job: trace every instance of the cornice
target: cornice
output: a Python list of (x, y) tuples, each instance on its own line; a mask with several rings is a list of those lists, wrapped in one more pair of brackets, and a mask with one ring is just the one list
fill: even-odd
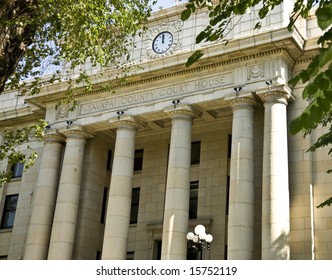
[(152, 13), (148, 20), (149, 24), (164, 22), (165, 19), (169, 19), (171, 17), (175, 17), (175, 16), (179, 17), (184, 9), (184, 8), (187, 3), (182, 3), (184, 4), (179, 4), (175, 6), (167, 8), (161, 9), (163, 10), (156, 11)]
[[(290, 64), (294, 64), (303, 52), (303, 46), (301, 46), (302, 41), (298, 39), (299, 36), (297, 30), (290, 34), (286, 28), (275, 31), (277, 37), (273, 37), (274, 31), (271, 31), (250, 37), (235, 39), (229, 42), (227, 46), (220, 44), (206, 46), (202, 50), (207, 53), (206, 58), (198, 61), (194, 67), (188, 68), (184, 65), (186, 59), (190, 56), (191, 52), (184, 52), (163, 58), (145, 62), (139, 65), (141, 69), (137, 71), (137, 64), (135, 73), (129, 77), (127, 82), (108, 87), (107, 89), (97, 89), (86, 92), (77, 92), (76, 97), (78, 100), (98, 95), (99, 96), (106, 95), (126, 88), (135, 87), (171, 78), (183, 76), (207, 70), (220, 68), (253, 60), (260, 60), (266, 57), (282, 55)], [(65, 95), (65, 83), (45, 87), (44, 92), (35, 97), (30, 97), (25, 99), (30, 103), (43, 107), (54, 104)], [(117, 79), (112, 79), (116, 70), (103, 71), (102, 79), (99, 73), (91, 77), (95, 87), (99, 87), (105, 84), (113, 81), (119, 83)], [(260, 40), (261, 38), (263, 43), (259, 44)], [(111, 77), (106, 80), (105, 77)], [(53, 86), (54, 92), (51, 91)], [(151, 76), (149, 77), (141, 77), (143, 76)]]
[(42, 116), (37, 117), (37, 116), (32, 115), (33, 118), (29, 119), (28, 119), (25, 117), (12, 119), (5, 121), (1, 121), (0, 124), (0, 129), (3, 128), (5, 129), (10, 128), (19, 128), (24, 127), (35, 124), (37, 120), (41, 118)]
[(303, 64), (307, 64), (311, 62), (314, 56), (317, 56), (315, 55), (319, 54), (319, 48), (315, 49), (313, 49), (305, 51), (304, 51), (303, 55), (300, 56), (299, 59), (297, 59), (295, 63), (296, 65)]
[[(202, 65), (190, 68), (186, 68), (185, 66), (175, 66), (175, 68), (180, 68), (182, 69), (166, 74), (158, 75), (148, 78), (141, 79), (136, 81), (130, 81), (123, 84), (111, 87), (108, 89), (103, 89), (93, 90), (88, 92), (82, 93), (78, 93), (76, 97), (79, 99), (97, 95), (109, 94), (111, 92), (115, 92), (121, 89), (140, 86), (146, 84), (151, 84), (151, 83), (172, 78), (177, 78), (182, 76), (186, 76), (193, 73), (199, 73), (203, 71), (208, 70), (222, 68), (226, 66), (252, 60), (257, 60), (265, 57), (269, 57), (279, 55), (284, 55), (290, 60), (292, 60), (286, 48), (279, 48), (281, 49), (276, 49), (258, 53), (256, 54), (252, 54), (216, 62), (205, 65)], [(45, 106), (57, 103), (57, 99), (53, 99), (43, 103)], [(168, 71), (172, 71), (169, 68)]]

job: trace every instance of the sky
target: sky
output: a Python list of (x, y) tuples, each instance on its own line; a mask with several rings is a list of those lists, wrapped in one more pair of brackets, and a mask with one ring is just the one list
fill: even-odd
[[(169, 8), (175, 5), (175, 0), (158, 0), (156, 6), (155, 4), (154, 9), (155, 11), (159, 10), (159, 7), (162, 6), (164, 8)], [(185, 0), (181, 0), (183, 1), (178, 1), (181, 3), (188, 2)]]

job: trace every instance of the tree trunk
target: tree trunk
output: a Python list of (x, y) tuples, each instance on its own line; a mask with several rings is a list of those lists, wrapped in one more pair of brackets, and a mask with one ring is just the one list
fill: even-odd
[(0, 0), (0, 78), (0, 94), (4, 91), (6, 82), (7, 82), (10, 76), (14, 74), (18, 64), (21, 60), (27, 48), (33, 41), (36, 30), (36, 25), (34, 21), (37, 7), (37, 0)]

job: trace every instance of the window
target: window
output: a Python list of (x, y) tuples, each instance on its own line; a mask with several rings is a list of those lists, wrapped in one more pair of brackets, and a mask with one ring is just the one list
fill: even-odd
[(102, 252), (97, 250), (96, 255), (96, 260), (101, 260), (102, 254)]
[(108, 188), (104, 187), (103, 197), (101, 213), (100, 219), (100, 223), (105, 224), (106, 214), (107, 201), (108, 193)]
[(197, 142), (192, 142), (191, 145), (191, 165), (199, 164), (200, 162), (200, 156), (201, 142), (199, 141), (195, 141)]
[(13, 165), (12, 164), (11, 170), (12, 174), (12, 178), (18, 178), (22, 177), (23, 173), (24, 165), (24, 163), (20, 161), (18, 161), (18, 162)]
[(111, 171), (112, 165), (112, 150), (108, 150), (108, 154), (107, 159), (106, 169), (109, 171)]
[(132, 191), (131, 212), (130, 217), (130, 224), (136, 224), (138, 220), (139, 201), (140, 193), (140, 188), (133, 188)]
[(126, 260), (134, 260), (134, 256), (135, 252), (133, 251), (128, 251), (126, 256)]
[(153, 260), (161, 260), (162, 243), (162, 241), (160, 240), (154, 240), (153, 255)]
[(18, 194), (14, 194), (16, 195), (10, 195), (6, 196), (5, 204), (1, 222), (1, 229), (5, 229), (12, 228), (14, 224), (15, 214), (16, 214), (16, 210), (18, 199)]
[(231, 157), (232, 142), (232, 135), (228, 135), (228, 159), (232, 158)]
[(135, 150), (134, 163), (134, 171), (140, 171), (142, 170), (143, 162), (143, 156), (144, 150), (142, 149), (138, 150)]
[(229, 213), (229, 202), (230, 186), (230, 176), (227, 176), (227, 181), (226, 196), (226, 215), (230, 214)]
[(189, 219), (197, 219), (198, 200), (198, 194), (199, 182), (197, 181), (194, 181), (190, 182), (190, 194), (189, 215)]

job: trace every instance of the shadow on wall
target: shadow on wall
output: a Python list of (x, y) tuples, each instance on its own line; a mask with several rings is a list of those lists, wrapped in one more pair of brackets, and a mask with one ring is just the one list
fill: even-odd
[(284, 230), (281, 235), (273, 242), (272, 241), (272, 246), (271, 259), (282, 260), (288, 260), (290, 257), (290, 244), (289, 246), (290, 242), (289, 233), (286, 233)]

